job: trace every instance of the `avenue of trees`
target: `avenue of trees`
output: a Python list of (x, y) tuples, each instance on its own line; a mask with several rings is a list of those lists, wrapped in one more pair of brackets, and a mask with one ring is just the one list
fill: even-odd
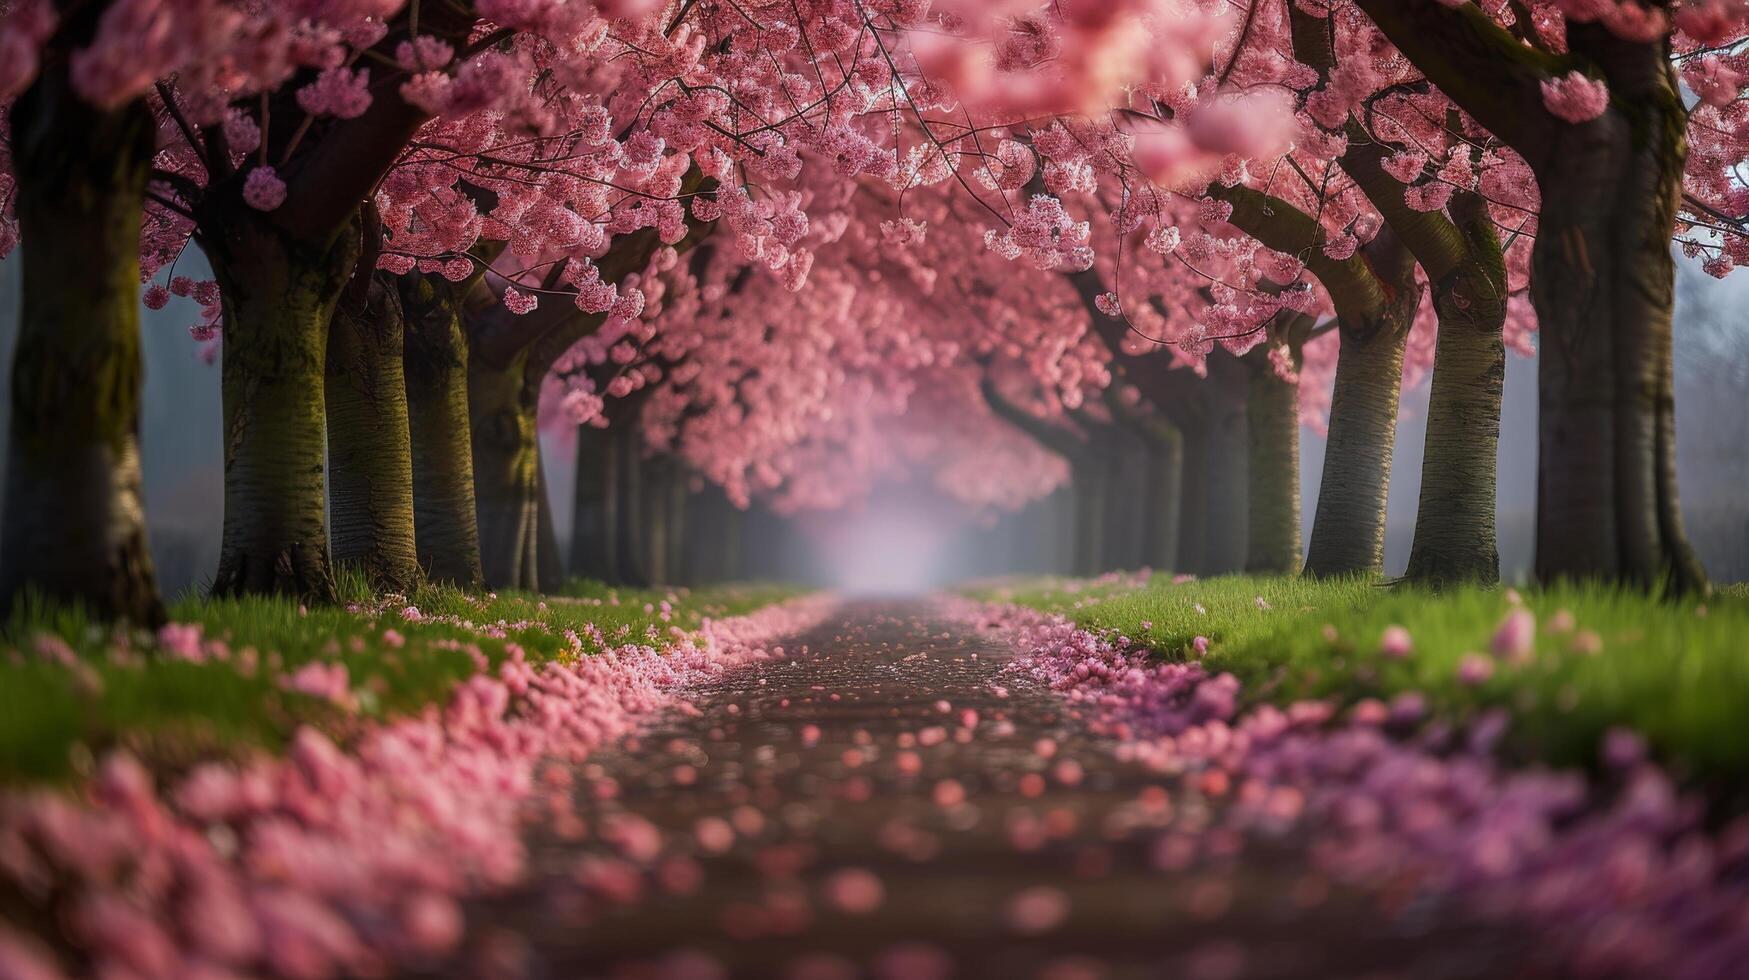
[[(1496, 579), (1495, 458), (1507, 351), (1539, 359), (1537, 576), (1692, 592), (1708, 588), (1677, 505), (1671, 351), (1676, 248), (1721, 277), (1749, 256), (1743, 5), (1732, 2), (1373, 0), (1060, 0), (1047, 4), (947, 0), (0, 0), (0, 256), (18, 248), (24, 286), (0, 530), (0, 595), (8, 606), (30, 591), (144, 625), (164, 619), (145, 533), (139, 446), (141, 306), (199, 305), (193, 337), (216, 352), (223, 378), (224, 530), (213, 595), (281, 594), (332, 602), (337, 562), (360, 568), (384, 592), (435, 580), (473, 588), (553, 589), (570, 573), (630, 584), (743, 577), (769, 568), (781, 513), (845, 506), (890, 472), (920, 474), (971, 508), (1014, 511), (1067, 485), (1076, 573), (1145, 565), (1190, 573), (1379, 574), (1400, 390), (1430, 376), (1429, 418), (1409, 579), (1433, 584)], [(550, 499), (538, 434), (577, 430), (575, 500)], [(1315, 514), (1300, 515), (1299, 431), (1307, 423), (1330, 436)], [(575, 507), (567, 569), (555, 533), (554, 504)], [(213, 282), (177, 271), (188, 247), (206, 255)]]

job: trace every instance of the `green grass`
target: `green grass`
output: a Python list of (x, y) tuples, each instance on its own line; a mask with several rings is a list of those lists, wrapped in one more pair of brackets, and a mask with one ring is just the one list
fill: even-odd
[[(472, 596), (453, 589), (424, 589), (405, 601), (374, 602), (360, 580), (344, 581), (345, 604), (300, 610), (296, 602), (275, 599), (181, 600), (170, 610), (174, 622), (200, 624), (205, 639), (221, 641), (232, 653), (231, 661), (198, 663), (161, 656), (149, 634), (113, 634), (75, 611), (26, 604), (0, 633), (0, 785), (61, 781), (88, 772), (95, 758), (111, 746), (124, 745), (157, 768), (174, 771), (204, 759), (231, 756), (249, 748), (280, 748), (300, 724), (316, 724), (342, 740), (365, 720), (410, 713), (442, 700), (474, 670), (473, 646), (495, 664), (505, 658), (507, 642), (521, 645), (532, 662), (573, 656), (566, 629), (579, 634), (585, 654), (626, 642), (665, 644), (674, 630), (694, 631), (704, 619), (738, 615), (797, 594), (793, 588), (753, 585), (661, 592), (614, 590), (593, 582), (573, 582), (558, 596), (506, 594)], [(280, 687), (279, 678), (314, 660), (345, 663), (359, 703), (356, 713)], [(72, 647), (82, 666), (74, 670), (35, 653), (44, 636), (58, 637)], [(251, 647), (261, 667), (252, 674), (237, 667), (238, 656)], [(410, 603), (426, 618), (409, 623), (401, 612)], [(474, 627), (432, 620), (456, 616)]]
[[(1597, 586), (1524, 591), (1522, 600), (1537, 616), (1536, 658), (1519, 667), (1497, 662), (1494, 677), (1475, 687), (1459, 682), (1456, 665), (1467, 652), (1485, 652), (1510, 603), (1508, 589), (1461, 588), (1438, 593), (1357, 580), (1325, 582), (1283, 578), (1218, 578), (1173, 585), (1162, 576), (1147, 584), (1031, 580), (980, 586), (970, 591), (979, 598), (1012, 602), (1065, 615), (1085, 627), (1122, 633), (1172, 659), (1186, 658), (1197, 635), (1209, 638), (1208, 667), (1238, 675), (1251, 703), (1326, 696), (1348, 705), (1368, 696), (1385, 699), (1410, 690), (1422, 692), (1436, 716), (1457, 722), (1493, 705), (1510, 709), (1514, 720), (1503, 749), (1518, 760), (1594, 766), (1601, 735), (1618, 724), (1637, 730), (1677, 776), (1737, 803), (1749, 802), (1749, 738), (1743, 737), (1744, 718), (1749, 717), (1749, 590), (1737, 585), (1704, 600), (1665, 601)], [(1415, 649), (1404, 661), (1379, 654), (1381, 633), (1392, 624), (1409, 629)], [(1575, 627), (1564, 631), (1551, 628), (1560, 610), (1571, 614)]]

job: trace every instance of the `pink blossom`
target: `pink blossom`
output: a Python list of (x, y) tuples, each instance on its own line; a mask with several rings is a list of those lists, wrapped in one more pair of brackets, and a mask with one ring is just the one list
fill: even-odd
[(342, 67), (333, 67), (325, 70), (312, 82), (297, 90), (296, 97), (299, 106), (312, 115), (330, 115), (344, 119), (357, 118), (368, 109), (372, 101), (369, 89), (369, 69), (352, 70)]
[(1401, 625), (1393, 624), (1386, 627), (1381, 636), (1379, 648), (1381, 654), (1390, 659), (1402, 660), (1408, 658), (1413, 651), (1413, 642), (1409, 631)]
[(1457, 676), (1460, 682), (1469, 686), (1478, 686), (1492, 677), (1494, 670), (1494, 660), (1477, 652), (1466, 653), (1460, 658), (1457, 668)]
[(1601, 116), (1609, 106), (1609, 90), (1606, 82), (1601, 79), (1590, 79), (1575, 69), (1564, 76), (1541, 81), (1542, 103), (1550, 113), (1567, 122), (1576, 124), (1586, 122)]
[(327, 700), (351, 711), (357, 705), (350, 689), (348, 670), (342, 662), (329, 664), (312, 660), (282, 682), (282, 686), (288, 690)]
[(539, 298), (538, 294), (529, 293), (525, 294), (512, 286), (507, 286), (504, 291), (502, 299), (505, 306), (512, 313), (518, 315), (525, 315), (535, 310), (539, 304)]
[(1529, 609), (1520, 606), (1511, 610), (1502, 620), (1491, 641), (1491, 651), (1496, 657), (1515, 664), (1527, 662), (1535, 654), (1536, 617)]
[(266, 212), (274, 211), (283, 204), (287, 196), (287, 187), (277, 174), (273, 167), (259, 166), (250, 171), (245, 181), (243, 195), (245, 202), (254, 209)]
[(157, 635), (157, 641), (161, 650), (169, 657), (194, 662), (203, 662), (206, 658), (202, 646), (202, 628), (200, 624), (185, 624), (169, 623), (160, 628)]

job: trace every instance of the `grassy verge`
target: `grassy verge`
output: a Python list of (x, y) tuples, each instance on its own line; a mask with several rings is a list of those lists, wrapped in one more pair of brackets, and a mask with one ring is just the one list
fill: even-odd
[[(1584, 766), (1596, 765), (1601, 738), (1614, 726), (1633, 728), (1677, 775), (1737, 804), (1749, 803), (1749, 739), (1742, 737), (1743, 718), (1749, 717), (1749, 591), (1738, 585), (1705, 600), (1665, 601), (1597, 586), (1525, 591), (1467, 588), (1435, 593), (1357, 581), (1317, 582), (1300, 579), (1231, 577), (1174, 584), (1161, 575), (1146, 584), (1123, 580), (1026, 580), (983, 585), (969, 591), (980, 599), (1011, 602), (1064, 615), (1086, 628), (1118, 632), (1173, 659), (1195, 656), (1198, 636), (1206, 639), (1205, 663), (1238, 676), (1250, 701), (1282, 702), (1302, 697), (1328, 697), (1346, 703), (1418, 693), (1436, 717), (1456, 722), (1496, 705), (1511, 710), (1513, 722), (1503, 748), (1520, 760)], [(1522, 646), (1500, 632), (1508, 614), (1521, 607), (1534, 615), (1534, 628)], [(1407, 655), (1390, 656), (1389, 646), (1388, 628), (1407, 630)]]
[(26, 608), (14, 617), (0, 639), (0, 785), (63, 780), (87, 772), (104, 749), (123, 744), (154, 766), (170, 770), (255, 747), (278, 748), (302, 724), (317, 724), (339, 739), (367, 720), (414, 712), (445, 699), (456, 683), (473, 674), (480, 656), (496, 666), (516, 643), (531, 662), (585, 655), (628, 642), (662, 645), (676, 632), (696, 631), (704, 619), (742, 614), (796, 594), (778, 586), (741, 586), (661, 592), (615, 590), (590, 582), (573, 583), (559, 596), (504, 594), (470, 595), (454, 589), (425, 589), (408, 598), (373, 599), (361, 581), (343, 584), (349, 600), (337, 607), (302, 609), (293, 601), (273, 599), (182, 600), (171, 611), (177, 625), (158, 635), (111, 633), (73, 611)]

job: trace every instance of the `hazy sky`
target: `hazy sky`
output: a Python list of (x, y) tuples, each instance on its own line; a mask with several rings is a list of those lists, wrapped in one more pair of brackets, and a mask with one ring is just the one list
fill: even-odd
[[(1678, 456), (1682, 494), (1696, 542), (1716, 577), (1749, 579), (1749, 451), (1749, 313), (1749, 271), (1717, 282), (1687, 263), (1680, 267), (1677, 310)], [(179, 299), (164, 311), (145, 311), (146, 386), (142, 437), (147, 501), (156, 553), (167, 590), (177, 591), (203, 581), (215, 563), (222, 508), (219, 369), (200, 360), (185, 328), (197, 315), (193, 305)], [(1509, 579), (1528, 567), (1534, 486), (1536, 396), (1535, 363), (1509, 354), (1500, 453), (1501, 560)], [(1406, 562), (1418, 496), (1427, 391), (1425, 383), (1405, 393), (1394, 461), (1387, 540), (1387, 571), (1400, 571)], [(20, 264), (16, 255), (0, 264), (0, 346), (9, 368), (20, 286)], [(562, 541), (566, 539), (573, 462), (567, 454), (550, 451), (548, 465)], [(1302, 434), (1302, 483), (1308, 524), (1314, 509), (1324, 441), (1309, 431)], [(199, 278), (208, 275), (203, 262), (191, 249), (178, 271)], [(951, 534), (959, 542), (988, 536)], [(9, 369), (0, 385), (9, 391)]]

